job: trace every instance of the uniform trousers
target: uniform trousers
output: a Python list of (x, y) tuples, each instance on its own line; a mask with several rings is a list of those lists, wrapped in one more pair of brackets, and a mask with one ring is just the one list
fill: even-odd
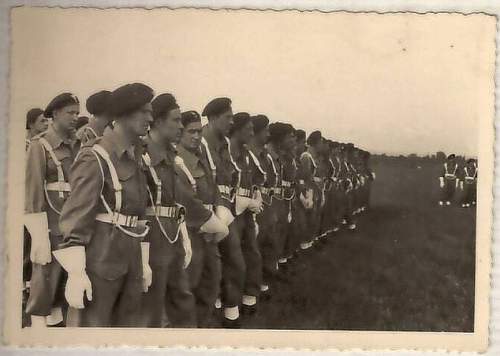
[(191, 263), (188, 268), (189, 277), (191, 289), (196, 301), (196, 317), (198, 327), (208, 327), (213, 311), (215, 302), (220, 292), (220, 287), (222, 275), (222, 267), (218, 244), (209, 239), (211, 235), (192, 231), (190, 228), (190, 234), (193, 253)]
[(477, 190), (477, 185), (474, 181), (474, 183), (468, 183), (464, 182), (464, 198), (463, 202), (466, 203), (471, 204), (476, 202)]
[(195, 299), (190, 289), (190, 284), (188, 274), (184, 266), (185, 252), (180, 235), (178, 240), (165, 250), (165, 254), (162, 259), (161, 263), (156, 262), (150, 265), (153, 273), (152, 278), (152, 283), (147, 293), (143, 294), (142, 300), (141, 317), (141, 323), (143, 327), (162, 327), (165, 311), (171, 327), (196, 327), (196, 321)]
[(441, 194), (442, 196), (441, 200), (444, 201), (451, 201), (453, 198), (455, 193), (456, 187), (456, 180), (454, 179), (446, 179), (445, 177), (444, 182), (444, 186), (441, 190)]
[(262, 258), (262, 279), (264, 284), (268, 284), (277, 273), (277, 264), (280, 251), (279, 250), (280, 241), (278, 241), (277, 230), (278, 216), (277, 205), (272, 202), (271, 205), (266, 205), (263, 212), (257, 215), (257, 221), (259, 228), (259, 230), (257, 238)]

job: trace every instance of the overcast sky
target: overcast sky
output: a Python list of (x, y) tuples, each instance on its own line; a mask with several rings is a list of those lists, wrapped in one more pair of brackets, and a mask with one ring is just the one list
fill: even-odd
[(343, 142), (351, 142), (372, 152), (425, 154), (439, 150), (469, 155), (477, 155), (477, 119), (487, 101), (479, 99), (491, 87), (494, 53), (495, 18), (479, 15), (431, 15), (318, 13), (242, 11), (174, 10), (135, 11), (131, 10), (107, 10), (17, 9), (13, 15), (12, 118), (24, 118), (26, 111), (35, 106), (43, 107), (56, 95), (64, 91), (74, 92), (84, 102), (87, 96), (98, 90), (115, 88), (124, 83), (139, 81), (150, 85), (157, 93), (172, 92), (183, 110), (194, 109), (200, 111), (209, 100), (217, 96), (232, 97), (234, 110), (267, 114), (271, 121), (286, 121), (309, 132), (320, 128), (326, 137)]

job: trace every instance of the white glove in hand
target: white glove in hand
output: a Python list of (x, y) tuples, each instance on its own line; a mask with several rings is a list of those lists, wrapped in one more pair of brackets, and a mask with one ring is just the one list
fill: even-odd
[(31, 244), (30, 259), (32, 263), (44, 265), (52, 261), (51, 248), (50, 242), (47, 215), (47, 212), (24, 214), (24, 224), (31, 237)]
[(185, 222), (182, 222), (180, 226), (182, 238), (182, 242), (185, 253), (184, 264), (184, 269), (186, 269), (189, 265), (191, 261), (192, 257), (192, 251), (191, 242), (190, 240)]
[(143, 292), (147, 292), (152, 283), (152, 270), (149, 264), (150, 243), (148, 242), (141, 242), (141, 251), (142, 259), (143, 273), (142, 280)]
[(217, 205), (216, 208), (215, 213), (218, 218), (227, 226), (228, 226), (233, 222), (235, 218), (231, 212), (227, 207), (221, 205)]
[(68, 273), (68, 277), (65, 289), (65, 297), (70, 307), (78, 309), (84, 308), (84, 303), (83, 299), (85, 294), (90, 302), (92, 299), (92, 290), (91, 283), (85, 271), (85, 247), (81, 246), (76, 246), (58, 250), (53, 252), (55, 258)]
[(442, 177), (439, 178), (440, 184), (440, 188), (444, 188), (444, 178)]
[(459, 184), (459, 180), (457, 179), (456, 178), (455, 183), (456, 188), (458, 188)]
[(229, 233), (228, 227), (226, 226), (224, 222), (220, 219), (213, 213), (212, 214), (208, 220), (200, 227), (200, 231), (204, 233), (211, 234), (219, 233), (220, 234), (224, 235), (224, 237), (228, 235)]
[(460, 181), (460, 186), (461, 190), (464, 190), (464, 182), (462, 181)]
[(249, 203), (248, 208), (251, 212), (255, 214), (259, 214), (262, 210), (263, 208), (263, 204), (262, 200), (255, 199), (251, 199), (251, 200)]

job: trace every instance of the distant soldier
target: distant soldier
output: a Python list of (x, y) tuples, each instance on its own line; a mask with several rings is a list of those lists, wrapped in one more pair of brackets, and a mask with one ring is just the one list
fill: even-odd
[(233, 122), (233, 115), (230, 98), (221, 97), (211, 100), (204, 108), (202, 115), (208, 117), (208, 124), (203, 129), (202, 143), (206, 149), (207, 157), (219, 191), (219, 198), (216, 204), (215, 211), (217, 216), (229, 229), (229, 235), (219, 243), (222, 263), (222, 281), (221, 296), (224, 316), (223, 326), (230, 328), (237, 328), (241, 326), (239, 309), (242, 299), (242, 292), (244, 287), (245, 271), (246, 267), (241, 248), (241, 236), (234, 217), (235, 211), (235, 198), (240, 180), (240, 173), (230, 154), (227, 135)]
[(34, 108), (29, 110), (26, 116), (26, 128), (27, 132), (26, 141), (26, 151), (32, 138), (43, 132), (47, 130), (48, 126), (48, 119), (43, 115), (44, 111), (39, 108)]
[(277, 224), (276, 228), (278, 255), (278, 270), (285, 270), (285, 265), (299, 246), (296, 233), (294, 231), (292, 222), (295, 217), (293, 213), (294, 208), (293, 206), (296, 194), (295, 187), (296, 164), (295, 161), (295, 131), (292, 125), (280, 122), (269, 125), (270, 139), (268, 145), (269, 156), (272, 159), (273, 171), (276, 170), (277, 174), (276, 186), (273, 190), (273, 207), (276, 211), (277, 217)]
[(455, 193), (458, 183), (457, 177), (458, 165), (456, 162), (456, 158), (455, 154), (450, 154), (447, 158), (446, 162), (443, 163), (443, 168), (442, 173), (439, 179), (441, 191), (441, 198), (439, 201), (439, 206), (447, 205), (447, 206), (451, 205), (451, 201)]
[(295, 132), (296, 143), (295, 147), (297, 162), (298, 163), (303, 152), (307, 151), (306, 140), (306, 135), (305, 131), (301, 129), (297, 129)]
[(303, 191), (299, 194), (299, 199), (301, 203), (301, 207), (298, 211), (302, 225), (303, 225), (301, 233), (302, 235), (300, 247), (303, 250), (310, 248), (313, 243), (312, 239), (316, 234), (319, 229), (320, 217), (319, 211), (322, 199), (322, 190), (323, 178), (319, 175), (320, 171), (318, 166), (320, 158), (320, 154), (322, 147), (322, 137), (320, 131), (314, 131), (309, 136), (307, 140), (308, 149), (302, 153), (298, 170), (299, 185), (304, 187)]
[(253, 124), (249, 114), (244, 112), (234, 114), (233, 123), (230, 130), (230, 152), (235, 166), (240, 173), (240, 182), (236, 194), (235, 201), (236, 225), (240, 238), (241, 248), (244, 258), (246, 269), (242, 299), (242, 311), (248, 315), (255, 313), (262, 283), (262, 258), (257, 240), (258, 226), (256, 219), (256, 215), (262, 211), (263, 204), (261, 194), (253, 179), (254, 173), (251, 163), (251, 157), (246, 145), (249, 143), (253, 136)]
[(187, 209), (187, 226), (191, 240), (193, 255), (188, 270), (191, 288), (196, 300), (197, 318), (197, 326), (207, 328), (209, 324), (217, 297), (219, 296), (222, 273), (222, 268), (218, 245), (219, 240), (228, 235), (229, 231), (227, 226), (215, 216), (215, 205), (220, 198), (220, 194), (215, 181), (215, 174), (210, 165), (205, 146), (201, 144), (202, 134), (201, 116), (195, 111), (182, 112), (183, 133), (180, 143), (177, 147), (178, 154), (189, 171), (183, 175), (179, 173), (180, 178), (184, 177), (185, 184), (191, 185), (193, 194), (211, 214), (209, 220), (199, 227), (192, 223), (190, 208)]
[(337, 211), (335, 191), (337, 167), (334, 161), (334, 151), (335, 143), (330, 140), (326, 140), (324, 155), (324, 160), (326, 167), (326, 173), (324, 185), (325, 204), (322, 212), (321, 221), (321, 225), (322, 233), (325, 234), (332, 232), (336, 224), (336, 209)]
[(270, 154), (265, 145), (269, 142), (269, 119), (264, 115), (252, 116), (254, 135), (248, 146), (251, 159), (251, 165), (254, 171), (253, 182), (260, 190), (262, 197), (264, 211), (256, 216), (259, 229), (258, 240), (262, 257), (263, 272), (261, 290), (261, 298), (267, 298), (270, 296), (269, 287), (271, 281), (275, 278), (278, 267), (278, 237), (277, 233), (278, 215), (277, 205), (273, 204), (274, 196), (274, 190), (277, 186), (278, 172)]
[(87, 99), (86, 104), (87, 111), (92, 115), (87, 124), (83, 126), (77, 131), (76, 135), (82, 144), (102, 136), (105, 130), (111, 122), (111, 120), (107, 112), (108, 104), (111, 94), (108, 90), (103, 90), (93, 94)]
[(350, 164), (350, 160), (352, 156), (353, 145), (351, 143), (347, 143), (342, 146), (341, 163), (339, 174), (339, 182), (341, 198), (341, 223), (347, 226), (348, 230), (356, 230), (356, 225), (353, 214), (354, 210), (354, 191), (356, 182), (356, 178)]
[(126, 84), (115, 90), (110, 97), (109, 111), (116, 123), (113, 130), (82, 148), (71, 170), (70, 179), (72, 191), (63, 208), (59, 224), (64, 238), (54, 256), (68, 273), (65, 295), (70, 307), (80, 310), (77, 326), (102, 327), (137, 327), (139, 323), (140, 309), (142, 293), (148, 290), (153, 277), (149, 263), (149, 243), (141, 241), (150, 232), (145, 220), (146, 208), (148, 200), (147, 185), (142, 161), (143, 145), (140, 137), (145, 136), (152, 119), (151, 101), (154, 95), (152, 89), (142, 83)]
[(31, 315), (32, 327), (40, 327), (59, 324), (63, 321), (62, 311), (61, 307), (64, 305), (63, 288), (65, 277), (59, 263), (52, 259), (51, 251), (56, 250), (63, 237), (58, 224), (61, 210), (70, 192), (70, 186), (68, 182), (70, 168), (76, 155), (73, 133), (80, 108), (78, 98), (70, 93), (64, 93), (55, 97), (48, 105), (44, 112), (45, 118), (54, 118), (48, 129), (32, 138), (27, 154), (25, 189), (25, 225), (31, 236), (31, 247), (30, 258), (32, 262), (32, 273), (30, 287), (30, 293), (26, 308), (26, 314)]
[(468, 159), (464, 168), (463, 169), (463, 178), (462, 182), (460, 182), (464, 195), (462, 203), (462, 207), (468, 207), (476, 205), (477, 193), (477, 179), (478, 169), (477, 164), (475, 159)]

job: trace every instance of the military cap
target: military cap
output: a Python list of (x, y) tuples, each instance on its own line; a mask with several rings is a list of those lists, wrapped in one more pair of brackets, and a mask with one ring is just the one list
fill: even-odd
[(305, 131), (301, 129), (297, 129), (295, 132), (295, 135), (298, 140), (304, 140), (306, 139), (306, 135)]
[(307, 139), (307, 144), (309, 145), (313, 145), (321, 141), (322, 137), (321, 132), (317, 130), (312, 132)]
[(113, 91), (109, 99), (109, 105), (108, 107), (110, 115), (116, 118), (132, 113), (151, 101), (154, 96), (153, 90), (147, 85), (140, 83), (133, 83), (131, 84), (127, 84), (120, 87)]
[(172, 94), (168, 93), (164, 93), (166, 94), (161, 94), (156, 97), (152, 102), (153, 116), (155, 119), (164, 115), (168, 114), (172, 110), (180, 108), (175, 98)]
[(184, 127), (194, 122), (201, 122), (201, 117), (197, 111), (191, 110), (192, 111), (187, 111), (182, 113), (181, 116), (181, 120)]
[(250, 122), (251, 122), (251, 118), (249, 114), (246, 112), (239, 112), (233, 116), (233, 123), (230, 129), (230, 135), (231, 135), (235, 132), (241, 129)]
[(206, 105), (202, 112), (202, 116), (206, 116), (207, 117), (217, 115), (219, 115), (227, 111), (231, 108), (232, 100), (226, 97), (220, 97), (212, 100)]
[(42, 109), (38, 108), (33, 108), (28, 111), (26, 117), (26, 129), (30, 129), (31, 125), (34, 124), (38, 117), (44, 113), (44, 112)]
[(340, 146), (339, 142), (334, 141), (330, 141), (330, 147), (335, 148), (339, 147)]
[(74, 94), (67, 92), (59, 95), (52, 99), (51, 101), (47, 106), (44, 112), (44, 117), (49, 118), (53, 117), (53, 111), (70, 105), (79, 104), (79, 100), (78, 99)]
[(455, 154), (451, 154), (447, 156), (448, 161), (449, 160), (454, 159), (456, 158)]
[(251, 117), (253, 125), (254, 131), (254, 133), (257, 133), (261, 131), (266, 128), (269, 124), (269, 119), (264, 115), (257, 115)]
[(106, 90), (102, 90), (89, 96), (86, 102), (86, 109), (91, 115), (98, 116), (103, 114), (107, 111), (108, 107), (108, 103), (111, 96), (111, 92)]
[(269, 125), (270, 139), (271, 142), (279, 143), (281, 141), (289, 134), (291, 133), (295, 133), (295, 131), (292, 125), (285, 123), (280, 122), (276, 122)]
[(469, 159), (468, 159), (466, 163), (475, 163), (475, 159), (471, 158)]

